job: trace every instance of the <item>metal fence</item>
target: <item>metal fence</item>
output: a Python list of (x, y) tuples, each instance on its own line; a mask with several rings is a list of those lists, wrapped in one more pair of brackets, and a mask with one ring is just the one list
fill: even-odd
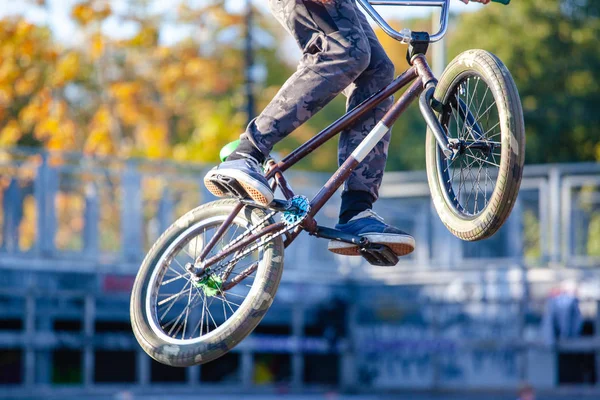
[[(525, 380), (552, 390), (562, 384), (598, 385), (600, 372), (600, 322), (597, 316), (600, 287), (600, 164), (527, 166), (515, 210), (503, 228), (490, 240), (470, 244), (454, 238), (439, 221), (431, 202), (424, 172), (387, 173), (376, 210), (389, 221), (414, 234), (418, 249), (394, 268), (374, 268), (359, 258), (339, 257), (327, 252), (325, 243), (303, 234), (286, 252), (286, 268), (276, 302), (257, 331), (222, 362), (183, 370), (167, 369), (150, 360), (137, 346), (128, 328), (128, 289), (145, 251), (167, 226), (186, 211), (212, 199), (202, 185), (204, 166), (134, 160), (100, 159), (74, 154), (39, 152), (26, 149), (0, 149), (0, 365), (6, 390), (0, 393), (19, 394), (47, 390), (51, 393), (94, 389), (162, 387), (167, 379), (183, 391), (217, 387), (275, 390), (283, 385), (297, 390), (309, 386), (377, 390), (412, 388), (510, 388)], [(587, 336), (561, 340), (551, 345), (543, 340), (542, 324), (549, 291), (566, 280), (576, 284)], [(328, 176), (324, 174), (289, 174), (295, 191), (312, 196)], [(320, 224), (332, 225), (337, 217), (336, 199), (316, 216)], [(577, 377), (569, 378), (564, 370), (574, 363), (585, 365)]]

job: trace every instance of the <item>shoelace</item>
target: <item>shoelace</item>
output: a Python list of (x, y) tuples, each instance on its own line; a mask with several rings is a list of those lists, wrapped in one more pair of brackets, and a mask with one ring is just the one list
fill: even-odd
[(241, 155), (245, 157), (248, 166), (258, 172), (262, 173), (262, 169), (259, 162), (256, 158), (251, 155), (247, 153), (238, 153)]
[(385, 223), (384, 219), (371, 209), (366, 209), (368, 210), (363, 211), (354, 217), (351, 221), (369, 217), (372, 217), (376, 219), (385, 224)]

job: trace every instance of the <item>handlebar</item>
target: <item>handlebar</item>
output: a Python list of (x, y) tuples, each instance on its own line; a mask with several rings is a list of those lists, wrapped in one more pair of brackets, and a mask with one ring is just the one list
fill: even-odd
[[(412, 36), (410, 30), (405, 28), (398, 32), (388, 24), (375, 9), (372, 5), (387, 5), (406, 6), (429, 7), (441, 7), (440, 20), (440, 28), (438, 32), (430, 36), (429, 40), (431, 43), (436, 42), (442, 39), (446, 33), (448, 24), (449, 12), (449, 4), (450, 0), (356, 0), (373, 20), (381, 27), (384, 32), (393, 38), (403, 43), (410, 43)], [(506, 5), (510, 4), (510, 0), (493, 0), (491, 1)]]

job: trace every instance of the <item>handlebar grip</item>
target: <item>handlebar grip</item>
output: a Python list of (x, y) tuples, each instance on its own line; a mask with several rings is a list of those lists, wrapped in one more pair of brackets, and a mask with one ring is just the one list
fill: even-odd
[(492, 0), (492, 2), (500, 3), (504, 5), (508, 5), (509, 4), (511, 0)]

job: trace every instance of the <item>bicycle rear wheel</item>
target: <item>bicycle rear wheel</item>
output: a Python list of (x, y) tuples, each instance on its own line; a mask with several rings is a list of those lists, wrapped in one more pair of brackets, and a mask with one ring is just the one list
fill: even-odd
[[(271, 305), (279, 284), (283, 268), (283, 242), (280, 236), (263, 244), (260, 239), (218, 262), (199, 280), (193, 279), (186, 265), (194, 261), (235, 207), (238, 201), (229, 199), (205, 204), (187, 213), (176, 221), (156, 242), (145, 258), (137, 275), (132, 292), (130, 304), (131, 321), (134, 334), (140, 345), (152, 358), (167, 365), (182, 367), (205, 363), (224, 355), (254, 330)], [(235, 239), (275, 222), (261, 209), (245, 206), (207, 256), (214, 256)]]
[(525, 152), (525, 138), (522, 108), (516, 86), (508, 70), (496, 56), (483, 50), (470, 50), (459, 55), (449, 64), (438, 83), (434, 97), (442, 103), (439, 119), (445, 128), (454, 151), (453, 159), (449, 159), (442, 153), (432, 132), (428, 129), (426, 141), (426, 158), (428, 179), (434, 206), (443, 223), (455, 236), (468, 241), (481, 240), (494, 234), (505, 222), (514, 206), (521, 182)]

